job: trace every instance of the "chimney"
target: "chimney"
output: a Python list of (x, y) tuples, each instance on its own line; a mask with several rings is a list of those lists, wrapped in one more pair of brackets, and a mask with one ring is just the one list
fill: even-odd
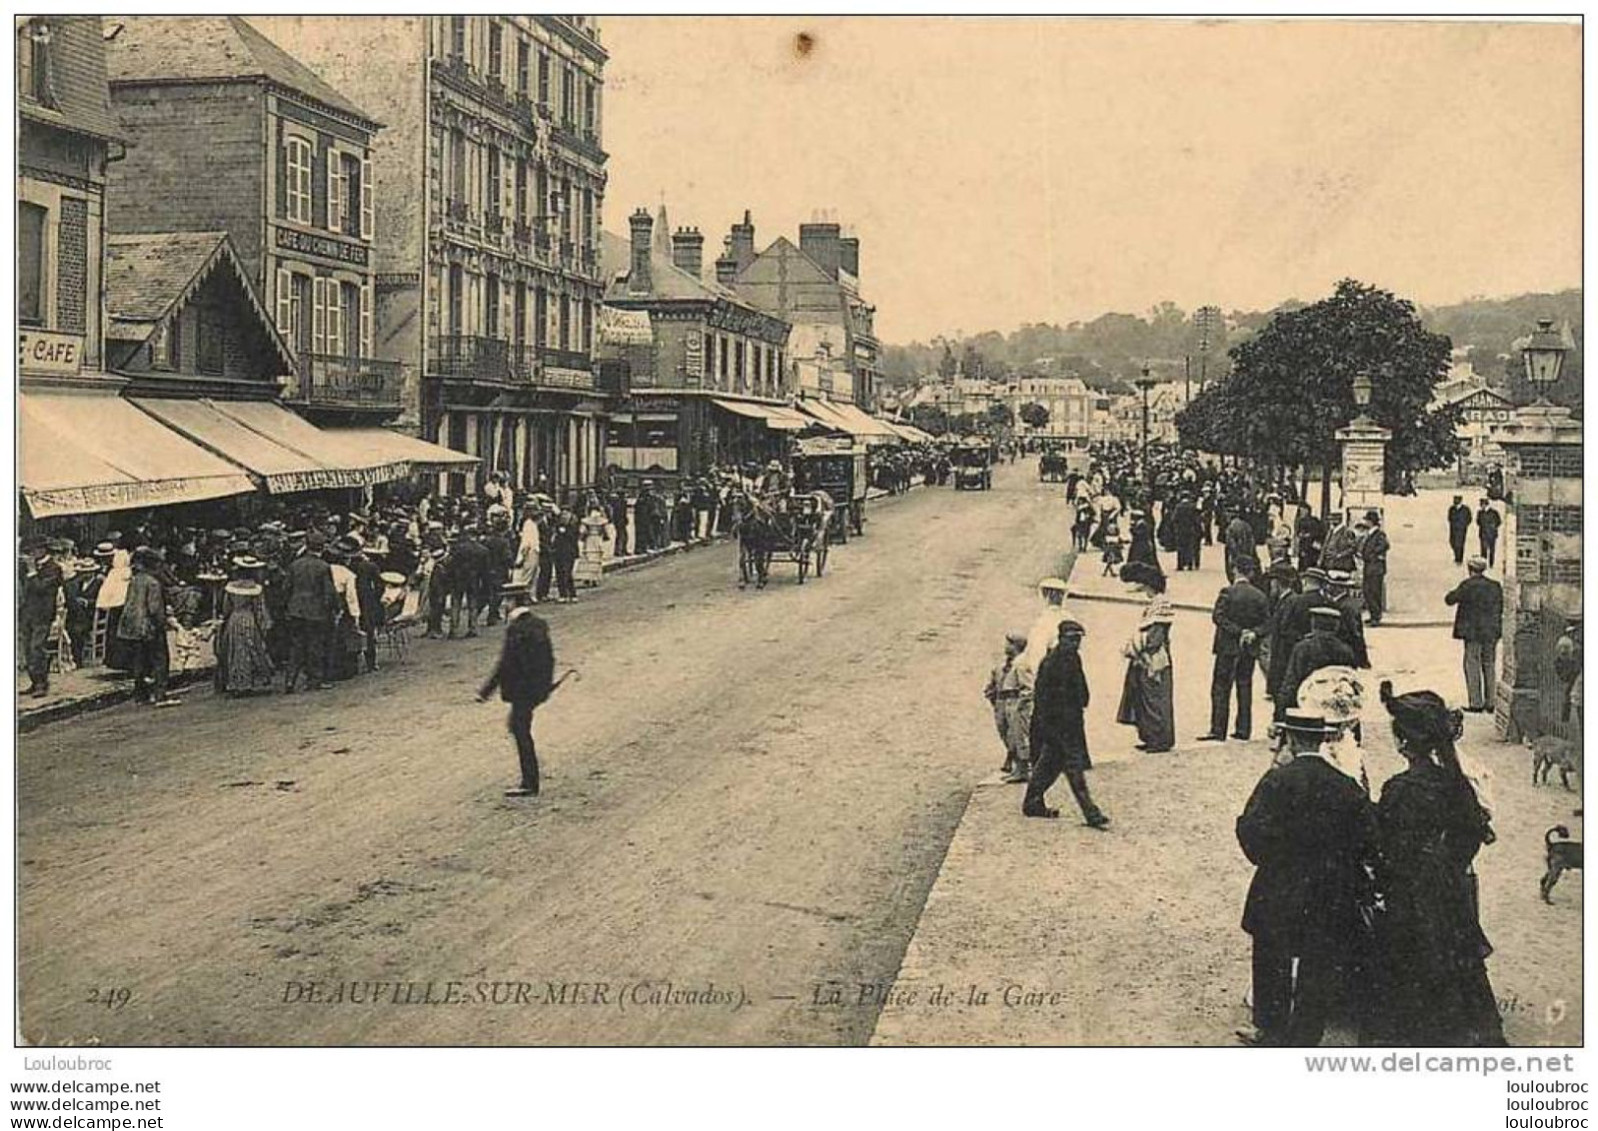
[(841, 226), (836, 223), (810, 223), (799, 225), (800, 249), (826, 271), (832, 278), (836, 279), (840, 262), (840, 244)]
[(750, 211), (745, 210), (742, 223), (731, 226), (731, 234), (728, 241), (728, 253), (736, 261), (735, 272), (743, 270), (755, 257), (755, 232)]
[(654, 222), (647, 209), (639, 208), (629, 218), (631, 233), (631, 260), (628, 287), (629, 293), (646, 294), (653, 291), (651, 271), (651, 239)]
[(724, 252), (715, 262), (716, 282), (722, 286), (733, 287), (739, 268), (739, 264), (732, 250), (733, 240), (731, 235), (724, 240)]
[(838, 240), (839, 254), (839, 264), (842, 269), (858, 279), (859, 275), (859, 239), (854, 237), (849, 237)]
[(702, 268), (704, 237), (696, 227), (685, 227), (677, 230), (672, 237), (672, 262), (681, 270), (697, 279), (701, 278)]

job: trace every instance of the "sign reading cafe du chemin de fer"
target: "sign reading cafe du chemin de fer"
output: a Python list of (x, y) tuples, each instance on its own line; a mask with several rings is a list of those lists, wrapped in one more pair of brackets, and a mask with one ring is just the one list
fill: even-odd
[(345, 242), (288, 228), (278, 227), (276, 231), (276, 244), (279, 248), (361, 266), (368, 264), (368, 250), (365, 246)]

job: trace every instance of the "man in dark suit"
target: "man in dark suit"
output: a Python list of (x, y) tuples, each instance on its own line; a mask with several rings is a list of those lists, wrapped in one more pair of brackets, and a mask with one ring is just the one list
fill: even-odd
[(1364, 600), (1357, 581), (1353, 574), (1337, 571), (1328, 574), (1328, 594), (1340, 614), (1339, 636), (1353, 653), (1356, 667), (1367, 670), (1370, 666), (1368, 647), (1363, 630), (1364, 626)]
[(1028, 740), (1034, 761), (1023, 802), (1024, 817), (1058, 818), (1058, 810), (1045, 806), (1045, 795), (1060, 775), (1064, 775), (1087, 824), (1094, 829), (1106, 829), (1110, 822), (1091, 797), (1084, 772), (1092, 766), (1085, 734), (1084, 715), (1089, 702), (1089, 690), (1078, 649), (1085, 630), (1079, 622), (1068, 618), (1059, 622), (1057, 644), (1043, 659), (1035, 676), (1033, 688), (1033, 712)]
[(1496, 653), (1502, 630), (1503, 596), (1501, 584), (1484, 576), (1488, 561), (1482, 557), (1472, 557), (1467, 565), (1468, 576), (1445, 596), (1445, 603), (1456, 607), (1452, 637), (1463, 642), (1465, 678), (1468, 698), (1467, 711), (1484, 712), (1491, 710), (1495, 694), (1495, 675)]
[(1472, 522), (1471, 512), (1463, 503), (1461, 495), (1455, 495), (1447, 514), (1449, 533), (1449, 541), (1456, 565), (1463, 563), (1468, 529)]
[(1294, 647), (1309, 634), (1309, 612), (1314, 607), (1333, 607), (1333, 601), (1324, 590), (1329, 575), (1320, 567), (1311, 567), (1303, 572), (1301, 583), (1304, 591), (1283, 597), (1276, 606), (1271, 623), (1271, 654), (1267, 680), (1267, 692), (1274, 701), (1279, 701), (1281, 684)]
[(1481, 554), (1491, 569), (1495, 562), (1496, 546), (1502, 521), (1502, 517), (1487, 498), (1480, 500), (1480, 508), (1476, 516), (1476, 521)]
[(1251, 737), (1252, 713), (1252, 690), (1259, 635), (1269, 619), (1269, 599), (1254, 582), (1252, 561), (1246, 559), (1240, 563), (1237, 579), (1220, 593), (1213, 608), (1212, 619), (1215, 626), (1212, 648), (1214, 659), (1211, 688), (1211, 718), (1209, 732), (1199, 737), (1201, 741), (1223, 741), (1227, 736), (1228, 718), (1234, 687), (1238, 702), (1234, 738), (1246, 741)]
[(376, 670), (377, 630), (383, 621), (382, 600), (384, 589), (380, 567), (367, 554), (364, 540), (357, 534), (347, 536), (349, 554), (348, 567), (355, 575), (356, 592), (360, 611), (359, 626), (364, 636), (364, 657), (368, 673)]
[(449, 638), (456, 638), (462, 611), (465, 611), (467, 625), (464, 638), (477, 637), (477, 620), (486, 576), (489, 572), (489, 553), (478, 539), (478, 531), (475, 525), (467, 525), (451, 548), (451, 567), (449, 577), (451, 589)]
[(63, 570), (53, 557), (48, 544), (41, 542), (29, 546), (27, 572), (22, 582), (18, 621), (30, 684), (26, 694), (39, 699), (49, 693), (50, 669), (51, 665), (48, 650), (50, 632), (54, 622), (59, 595), (63, 587)]
[(1385, 578), (1390, 542), (1380, 524), (1380, 513), (1371, 509), (1355, 528), (1359, 532), (1358, 555), (1362, 564), (1361, 584), (1370, 625), (1374, 627), (1380, 624), (1385, 611)]
[(1172, 535), (1176, 545), (1178, 570), (1198, 570), (1200, 566), (1201, 544), (1200, 521), (1197, 507), (1191, 495), (1184, 493), (1178, 500), (1172, 513)]
[(294, 693), (300, 672), (305, 672), (308, 688), (327, 689), (325, 663), (331, 631), (340, 607), (329, 564), (322, 556), (326, 543), (325, 536), (321, 531), (313, 530), (307, 534), (305, 550), (288, 565), (285, 580), (288, 591), (286, 613), (289, 627), (290, 653), (285, 675), (285, 693)]
[(498, 662), (477, 694), (478, 702), (484, 702), (497, 689), (502, 700), (510, 704), (508, 728), (517, 746), (520, 771), (520, 786), (504, 791), (507, 797), (537, 796), (540, 788), (540, 776), (532, 730), (533, 711), (548, 699), (554, 688), (554, 656), (547, 623), (524, 606), (511, 611)]
[(1247, 897), (1241, 926), (1253, 938), (1253, 1031), (1238, 1034), (1247, 1044), (1302, 1047), (1318, 1045), (1363, 929), (1360, 906), (1369, 896), (1366, 866), (1374, 859), (1376, 834), (1374, 809), (1359, 784), (1329, 763), (1319, 750), (1330, 729), (1321, 718), (1294, 709), (1282, 722), (1295, 757), (1261, 777), (1235, 827), (1240, 847), (1256, 869)]
[(1274, 702), (1276, 721), (1284, 720), (1288, 708), (1296, 706), (1299, 687), (1312, 673), (1324, 667), (1337, 666), (1356, 667), (1354, 652), (1340, 637), (1341, 613), (1335, 606), (1313, 606), (1308, 611), (1311, 632), (1293, 647)]
[(1300, 503), (1294, 526), (1294, 533), (1298, 558), (1298, 567), (1300, 571), (1319, 565), (1325, 536), (1325, 524), (1313, 511), (1308, 504)]
[(1257, 574), (1259, 565), (1255, 532), (1245, 513), (1238, 512), (1232, 516), (1225, 529), (1224, 540), (1226, 560), (1225, 565), (1229, 583), (1236, 580), (1239, 562), (1246, 560), (1253, 562)]
[(487, 557), (485, 574), (482, 580), (479, 608), (484, 612), (484, 624), (497, 625), (501, 619), (502, 590), (509, 579), (510, 571), (516, 555), (516, 548), (509, 531), (506, 519), (496, 518), (481, 542)]

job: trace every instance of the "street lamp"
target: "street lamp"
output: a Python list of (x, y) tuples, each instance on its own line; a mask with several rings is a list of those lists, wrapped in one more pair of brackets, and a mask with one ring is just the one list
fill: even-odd
[(1530, 337), (1522, 352), (1526, 379), (1538, 393), (1537, 406), (1549, 406), (1548, 389), (1559, 380), (1565, 355), (1570, 349), (1564, 342), (1561, 334), (1553, 329), (1553, 318), (1538, 319), (1538, 328)]
[(1353, 378), (1353, 396), (1359, 411), (1356, 419), (1360, 421), (1369, 421), (1368, 411), (1373, 391), (1373, 381), (1368, 371), (1362, 370)]
[(1141, 378), (1134, 382), (1142, 394), (1142, 456), (1143, 474), (1145, 490), (1149, 490), (1151, 486), (1149, 482), (1149, 403), (1148, 396), (1155, 383), (1151, 376), (1150, 366), (1145, 365), (1141, 371)]

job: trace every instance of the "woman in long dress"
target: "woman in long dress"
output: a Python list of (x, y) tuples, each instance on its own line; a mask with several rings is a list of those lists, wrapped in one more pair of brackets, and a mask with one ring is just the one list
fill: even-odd
[(1493, 950), (1480, 925), (1477, 880), (1472, 863), (1480, 848), (1495, 841), (1490, 814), (1460, 761), (1454, 744), (1462, 728), (1462, 715), (1429, 690), (1395, 696), (1385, 680), (1380, 689), (1399, 749), (1409, 766), (1382, 785), (1377, 814), (1381, 851), (1380, 885), (1385, 910), (1376, 923), (1382, 966), (1377, 1009), (1366, 1037), (1367, 1043), (1460, 1047), (1499, 1046), (1505, 1043), (1500, 1016), (1484, 962)]
[(1134, 636), (1123, 649), (1128, 661), (1122, 696), (1117, 715), (1117, 722), (1136, 727), (1139, 739), (1136, 748), (1152, 753), (1169, 752), (1175, 744), (1174, 701), (1174, 676), (1170, 646), (1170, 633), (1174, 620), (1174, 609), (1165, 596), (1165, 577), (1161, 571), (1142, 562), (1130, 562), (1121, 569), (1121, 578), (1148, 599)]
[(232, 695), (272, 691), (275, 669), (267, 644), (267, 635), (272, 623), (266, 604), (263, 587), (258, 581), (242, 580), (229, 583), (223, 591), (223, 619), (215, 641), (216, 666), (215, 679), (217, 690)]
[(603, 580), (603, 565), (610, 528), (609, 520), (595, 495), (590, 497), (586, 513), (580, 524), (580, 549), (579, 558), (574, 567), (574, 580), (580, 584), (597, 587)]

